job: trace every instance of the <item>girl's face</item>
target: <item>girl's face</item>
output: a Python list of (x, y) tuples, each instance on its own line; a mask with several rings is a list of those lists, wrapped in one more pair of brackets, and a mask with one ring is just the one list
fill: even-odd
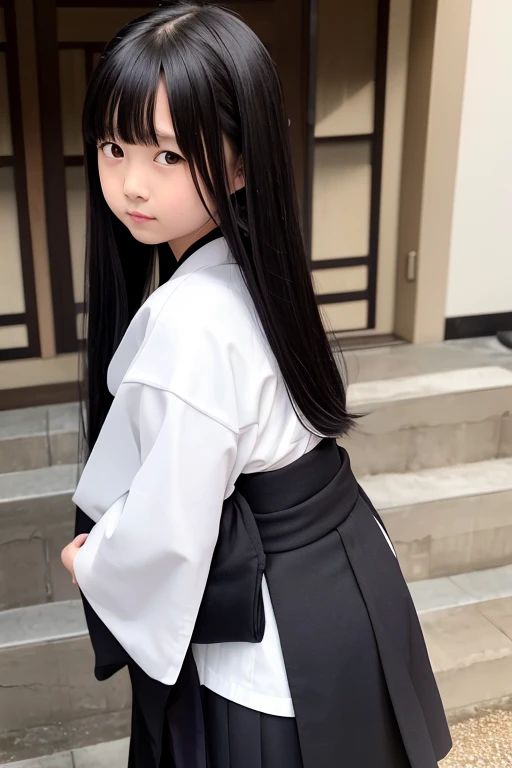
[[(167, 242), (172, 246), (184, 241), (194, 242), (194, 237), (208, 232), (215, 224), (206, 211), (194, 185), (188, 164), (181, 155), (175, 138), (166, 89), (162, 79), (158, 89), (155, 111), (155, 128), (160, 146), (129, 145), (121, 142), (105, 142), (98, 147), (98, 164), (101, 186), (106, 202), (111, 210), (128, 228), (136, 240), (147, 244), (156, 244)], [(243, 188), (244, 180), (240, 165), (228, 142), (224, 139), (224, 145), (230, 192)], [(202, 193), (210, 210), (215, 211), (203, 185), (199, 179)]]

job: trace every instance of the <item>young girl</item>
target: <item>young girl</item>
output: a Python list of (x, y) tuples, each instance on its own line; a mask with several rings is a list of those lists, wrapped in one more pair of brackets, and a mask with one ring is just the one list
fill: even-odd
[(95, 675), (102, 680), (127, 665), (133, 690), (130, 767), (203, 768), (435, 768), (452, 743), (415, 610), (383, 523), (353, 476), (347, 452), (335, 442), (351, 428), (343, 384), (317, 308), (300, 229), (286, 118), (278, 76), (266, 49), (238, 16), (222, 8), (195, 3), (180, 3), (158, 9), (128, 24), (106, 49), (89, 85), (84, 111), (88, 204), (87, 461), (73, 499), (77, 506), (76, 538), (63, 552), (63, 561), (80, 587), (96, 658)]

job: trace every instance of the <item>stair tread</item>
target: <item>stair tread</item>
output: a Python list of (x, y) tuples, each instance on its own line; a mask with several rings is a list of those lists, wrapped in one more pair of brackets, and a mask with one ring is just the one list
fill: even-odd
[(40, 406), (0, 411), (0, 440), (4, 440), (65, 432), (77, 432), (79, 424), (79, 402), (74, 402), (44, 406)]
[(57, 465), (15, 472), (0, 474), (0, 503), (8, 501), (27, 499), (62, 493), (74, 493), (79, 477), (78, 464), (67, 464), (65, 465)]
[(42, 604), (7, 610), (0, 612), (0, 650), (17, 646), (68, 639), (88, 634), (81, 599), (72, 600)]
[(378, 509), (382, 510), (417, 504), (449, 499), (512, 491), (512, 456), (501, 459), (492, 459), (474, 463), (422, 470), (415, 472), (368, 475), (359, 478), (359, 482)]
[(20, 730), (0, 733), (0, 768), (10, 767), (23, 768), (119, 768), (126, 768), (127, 762), (126, 750), (128, 745), (127, 737), (130, 731), (130, 708), (122, 710), (92, 714), (66, 721), (57, 722), (47, 725), (34, 726)]
[(65, 752), (60, 752), (36, 758), (10, 763), (0, 764), (0, 768), (48, 768), (126, 768), (128, 760), (129, 738), (114, 740), (73, 749)]
[(400, 400), (420, 398), (502, 388), (512, 388), (512, 371), (496, 366), (484, 367), (429, 373), (419, 375), (361, 382), (355, 382), (349, 385), (347, 396), (348, 404), (352, 409), (360, 404), (394, 402)]
[(512, 564), (495, 568), (464, 573), (448, 577), (441, 577), (412, 582), (408, 584), (416, 609), (420, 614), (425, 612), (450, 608), (507, 597), (512, 597)]

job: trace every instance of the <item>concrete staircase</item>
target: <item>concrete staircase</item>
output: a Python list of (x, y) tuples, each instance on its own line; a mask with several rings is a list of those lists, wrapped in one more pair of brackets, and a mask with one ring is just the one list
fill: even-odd
[(396, 548), (405, 577), (409, 582), (512, 563), (512, 371), (496, 367), (483, 367), (356, 384), (349, 389), (349, 403), (352, 411), (369, 414), (360, 420), (358, 429), (346, 443), (356, 476), (382, 515)]
[[(381, 512), (394, 542), (420, 616), (445, 705), (452, 712), (512, 695), (512, 372), (492, 365), (459, 370), (357, 383), (348, 390), (351, 410), (369, 414), (360, 420), (359, 429), (346, 443), (357, 477)], [(31, 762), (25, 766), (126, 766), (126, 741), (105, 746), (104, 759), (92, 744), (120, 739), (128, 733), (129, 682), (122, 673), (105, 683), (97, 683), (92, 676), (92, 657), (78, 594), (60, 563), (60, 549), (72, 538), (74, 510), (70, 500), (78, 477), (77, 456), (78, 407), (74, 404), (0, 413), (0, 716), (0, 764), (53, 753), (50, 762)]]
[(397, 552), (401, 566), (417, 608), (446, 710), (455, 717), (477, 705), (512, 699), (512, 371), (501, 367), (487, 366), (354, 384), (349, 391), (350, 409), (364, 414), (357, 431), (345, 442), (357, 477), (381, 514)]
[(53, 752), (49, 766), (67, 765), (59, 750), (107, 741), (125, 736), (129, 728), (130, 688), (127, 674), (120, 673), (105, 683), (98, 683), (92, 675), (93, 658), (78, 591), (60, 562), (60, 550), (73, 538), (74, 506), (70, 501), (80, 473), (77, 460), (79, 413), (77, 403), (0, 412), (0, 763)]

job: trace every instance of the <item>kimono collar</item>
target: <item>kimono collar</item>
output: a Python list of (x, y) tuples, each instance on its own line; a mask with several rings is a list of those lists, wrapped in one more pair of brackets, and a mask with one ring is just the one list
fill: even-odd
[(175, 271), (170, 278), (151, 293), (133, 317), (125, 333), (113, 355), (109, 364), (107, 374), (107, 386), (112, 395), (115, 395), (127, 371), (150, 333), (163, 306), (172, 295), (183, 277), (204, 268), (228, 264), (237, 264), (236, 260), (230, 251), (226, 240), (218, 227), (194, 243), (185, 253)]
[(179, 260), (178, 264), (170, 279), (173, 280), (195, 271), (203, 267), (212, 266), (227, 263), (237, 263), (229, 250), (227, 242), (222, 233), (221, 229), (218, 227), (200, 238), (187, 249)]

